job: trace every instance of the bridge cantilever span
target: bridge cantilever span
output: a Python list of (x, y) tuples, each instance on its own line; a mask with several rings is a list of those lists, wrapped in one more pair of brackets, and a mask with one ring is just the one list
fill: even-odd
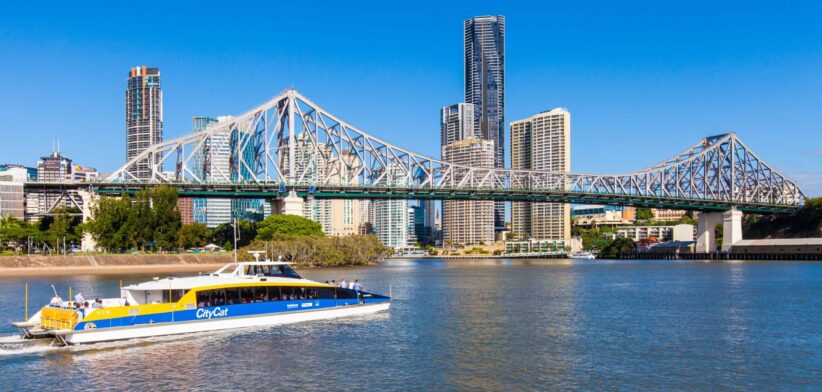
[[(736, 209), (754, 212), (790, 212), (802, 205), (805, 196), (796, 184), (760, 159), (733, 133), (708, 137), (672, 158), (634, 173), (607, 175), (468, 167), (431, 158), (394, 145), (360, 130), (321, 108), (291, 88), (261, 105), (226, 122), (213, 124), (204, 130), (152, 146), (117, 170), (102, 183), (94, 184), (96, 192), (127, 192), (162, 183), (177, 185), (181, 193), (205, 197), (271, 197), (286, 188), (321, 198), (384, 198), (491, 199), (615, 204), (705, 210), (723, 210)], [(210, 163), (210, 152), (219, 149), (230, 150), (229, 166), (220, 168)], [(138, 162), (148, 162), (151, 175), (143, 179), (135, 175)]]

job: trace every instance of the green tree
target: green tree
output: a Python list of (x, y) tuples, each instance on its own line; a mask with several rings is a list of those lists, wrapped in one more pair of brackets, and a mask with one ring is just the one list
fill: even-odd
[(17, 254), (22, 249), (27, 242), (28, 238), (34, 236), (37, 230), (23, 220), (15, 218), (9, 214), (4, 216), (0, 217), (0, 247), (8, 246), (13, 248)]
[[(356, 235), (341, 237), (329, 237), (314, 235), (301, 235), (289, 236), (281, 235), (270, 241), (255, 240), (247, 249), (265, 250), (269, 257), (275, 258), (279, 257), (301, 265), (324, 266), (353, 265), (361, 265), (370, 263), (377, 259), (390, 255), (392, 249), (382, 245), (374, 235)], [(242, 253), (243, 260), (251, 257), (246, 253)]]
[(54, 211), (54, 217), (48, 228), (48, 235), (52, 243), (55, 250), (63, 249), (63, 244), (68, 243), (73, 239), (72, 224), (73, 219), (68, 213), (65, 207), (61, 207)]
[[(233, 228), (231, 223), (224, 223), (214, 228), (212, 234), (213, 240), (215, 244), (223, 244), (224, 250), (233, 250), (231, 244), (233, 244), (234, 240)], [(246, 220), (238, 220), (238, 246), (241, 248), (249, 245), (256, 236), (257, 232), (257, 223)], [(224, 246), (229, 243), (228, 247)]]
[(154, 245), (162, 251), (175, 248), (178, 240), (178, 234), (181, 224), (181, 218), (179, 210), (177, 208), (177, 193), (176, 189), (170, 186), (161, 186), (153, 188), (150, 192), (151, 202), (151, 215), (150, 226), (152, 230)]
[(626, 238), (617, 238), (606, 245), (598, 254), (597, 258), (619, 258), (625, 255), (632, 254), (635, 250), (635, 244), (633, 240)]
[(650, 208), (636, 208), (636, 213), (635, 215), (637, 220), (651, 220), (653, 216), (653, 215)]
[(293, 215), (271, 215), (259, 223), (256, 238), (260, 240), (271, 240), (283, 236), (323, 236), (322, 227), (320, 224), (309, 219)]
[(120, 251), (128, 249), (137, 244), (137, 232), (141, 229), (135, 216), (135, 210), (132, 205), (131, 198), (127, 196), (119, 197), (100, 197), (92, 211), (93, 219), (85, 224), (84, 228), (95, 240), (101, 248), (111, 251)]
[(195, 247), (201, 247), (207, 244), (208, 241), (211, 237), (211, 232), (203, 223), (195, 222), (191, 224), (183, 225), (182, 226), (179, 231), (178, 238), (178, 247), (184, 249)]
[(136, 193), (133, 204), (129, 199), (131, 211), (129, 218), (128, 226), (132, 228), (132, 241), (139, 249), (144, 250), (147, 246), (152, 246), (154, 226), (152, 209), (151, 190), (143, 190)]

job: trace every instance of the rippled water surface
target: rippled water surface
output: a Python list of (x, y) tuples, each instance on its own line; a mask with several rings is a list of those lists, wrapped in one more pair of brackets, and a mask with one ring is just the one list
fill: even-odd
[[(54, 349), (45, 347), (0, 351), (0, 384), (2, 389), (221, 390), (434, 390), (658, 389), (672, 390), (822, 389), (822, 263), (778, 262), (711, 263), (659, 261), (485, 261), (452, 263), (396, 260), (374, 267), (299, 271), (309, 279), (320, 280), (361, 278), (368, 289), (393, 293), (395, 301), (387, 314), (286, 326)], [(29, 279), (32, 303), (46, 303), (51, 296), (51, 282), (65, 293), (69, 285), (89, 297), (117, 295), (118, 278), (81, 276)], [(26, 279), (0, 279), (1, 336), (15, 332), (7, 323), (23, 317), (23, 287)], [(133, 276), (124, 278), (125, 283), (147, 279)]]

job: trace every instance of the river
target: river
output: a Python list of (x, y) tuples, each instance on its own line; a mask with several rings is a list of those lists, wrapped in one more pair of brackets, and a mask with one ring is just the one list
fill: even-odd
[[(355, 318), (276, 327), (64, 348), (41, 347), (0, 352), (0, 383), (2, 389), (103, 390), (469, 390), (635, 389), (682, 390), (822, 389), (822, 262), (746, 262), (535, 260), (425, 261), (393, 260), (374, 267), (302, 270), (304, 277), (320, 281), (359, 278), (369, 290), (392, 292), (395, 300), (389, 313)], [(29, 278), (31, 303), (45, 303), (50, 299), (52, 282), (65, 294), (69, 285), (89, 297), (118, 295), (118, 277), (67, 276)], [(0, 336), (14, 333), (8, 322), (24, 317), (23, 279), (0, 279), (0, 308), (3, 314)], [(125, 283), (151, 278), (144, 276), (128, 276)]]

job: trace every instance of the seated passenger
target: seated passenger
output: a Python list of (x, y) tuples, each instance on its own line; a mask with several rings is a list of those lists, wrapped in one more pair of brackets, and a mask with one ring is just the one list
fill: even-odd
[(63, 301), (59, 294), (55, 294), (55, 296), (51, 299), (50, 304), (51, 306), (56, 307), (62, 307), (63, 303)]

